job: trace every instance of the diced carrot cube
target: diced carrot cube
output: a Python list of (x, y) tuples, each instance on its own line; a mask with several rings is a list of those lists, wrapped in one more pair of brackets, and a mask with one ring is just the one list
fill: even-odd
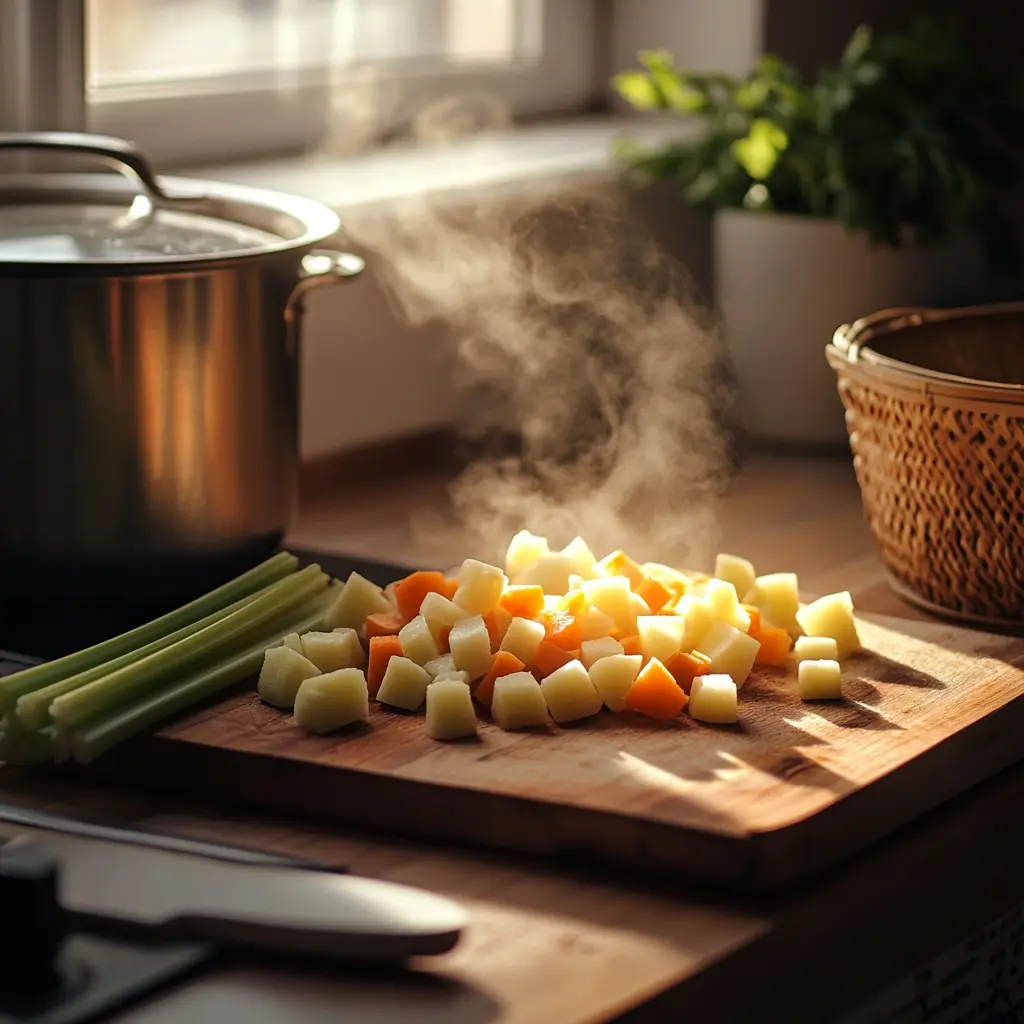
[(544, 610), (544, 596), (542, 587), (538, 585), (512, 585), (507, 587), (501, 599), (501, 605), (514, 617), (530, 619), (534, 618)]
[(755, 663), (762, 664), (780, 666), (786, 663), (791, 647), (791, 638), (785, 629), (774, 627), (762, 627), (758, 636), (761, 645), (755, 659)]
[(750, 618), (750, 625), (747, 632), (756, 639), (760, 637), (761, 629), (761, 621), (760, 612), (757, 607), (750, 605), (741, 605), (745, 612), (746, 611)]
[(665, 667), (670, 673), (683, 691), (689, 696), (693, 681), (696, 676), (706, 674), (711, 664), (711, 659), (700, 652), (696, 651), (691, 653), (679, 652), (674, 655), (665, 663)]
[(635, 592), (644, 600), (653, 613), (657, 613), (672, 599), (672, 594), (662, 583), (651, 577), (645, 577), (641, 583), (635, 588)]
[(656, 719), (669, 719), (678, 715), (688, 702), (688, 696), (680, 687), (666, 667), (657, 658), (652, 658), (641, 671), (625, 697), (626, 707)]
[(546, 633), (545, 640), (564, 650), (574, 650), (579, 648), (582, 641), (582, 632), (576, 620), (569, 613), (554, 611), (542, 613), (540, 620), (544, 625)]
[(419, 614), (420, 607), (426, 594), (432, 592), (444, 594), (447, 588), (447, 581), (442, 573), (433, 571), (417, 571), (397, 582), (395, 588), (395, 595), (399, 613), (405, 625)]
[(544, 639), (539, 646), (535, 655), (531, 668), (542, 679), (578, 657), (579, 651), (567, 651)]
[(478, 701), (490, 708), (496, 678), (525, 670), (525, 666), (519, 659), (509, 652), (500, 650), (495, 656), (490, 669), (474, 691), (474, 695)]
[[(490, 638), (492, 654), (497, 651), (503, 638), (508, 623), (505, 621), (503, 629), (499, 621), (498, 613), (494, 610), (491, 610), (482, 616)], [(505, 612), (502, 617), (503, 619), (509, 613)]]
[(642, 654), (640, 639), (637, 634), (631, 634), (618, 638), (618, 641), (623, 648), (623, 653), (629, 655)]
[(639, 565), (622, 550), (618, 550), (602, 560), (601, 565), (608, 575), (624, 576), (629, 579), (631, 588), (635, 591), (645, 578), (645, 574)]
[(376, 613), (368, 616), (365, 621), (365, 630), (367, 640), (380, 636), (396, 636), (405, 623), (397, 613)]
[(444, 596), (450, 600), (454, 600), (455, 593), (458, 589), (459, 585), (458, 579), (453, 577), (444, 577), (444, 588), (441, 592)]
[(402, 656), (402, 645), (397, 635), (375, 637), (369, 640), (369, 651), (367, 673), (367, 679), (369, 694), (375, 697), (382, 683), (389, 662), (392, 656)]

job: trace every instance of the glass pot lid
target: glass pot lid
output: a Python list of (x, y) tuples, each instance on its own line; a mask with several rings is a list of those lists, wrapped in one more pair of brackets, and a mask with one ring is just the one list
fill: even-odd
[(0, 175), (0, 272), (13, 266), (128, 266), (136, 269), (222, 260), (313, 246), (332, 235), (339, 226), (337, 215), (321, 204), (276, 192), (184, 179), (156, 177), (143, 156), (128, 142), (103, 136), (69, 133), (0, 134), (0, 149), (46, 150), (93, 157), (116, 168), (122, 174), (35, 174)]

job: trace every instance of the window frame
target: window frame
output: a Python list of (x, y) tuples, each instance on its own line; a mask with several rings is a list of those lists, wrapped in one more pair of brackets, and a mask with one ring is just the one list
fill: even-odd
[[(602, 93), (597, 38), (597, 0), (521, 0), (537, 6), (542, 33), (537, 60), (500, 68), (471, 64), (426, 70), (401, 65), (380, 69), (358, 67), (283, 73), (273, 84), (258, 75), (231, 75), (220, 79), (183, 81), (179, 92), (171, 95), (143, 87), (117, 87), (86, 98), (87, 130), (133, 139), (158, 167), (182, 167), (282, 155), (347, 145), (363, 147), (402, 132), (421, 110), (433, 102), (454, 96), (485, 95), (518, 120), (590, 109)], [(345, 104), (338, 99), (354, 101), (361, 110), (360, 116), (346, 122)]]

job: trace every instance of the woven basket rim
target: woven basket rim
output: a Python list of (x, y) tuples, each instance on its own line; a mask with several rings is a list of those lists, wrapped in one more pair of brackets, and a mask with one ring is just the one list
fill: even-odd
[(857, 365), (865, 376), (886, 379), (892, 384), (919, 393), (966, 400), (977, 399), (1024, 405), (1024, 384), (1014, 384), (967, 377), (929, 369), (882, 354), (870, 347), (872, 342), (928, 324), (984, 319), (989, 316), (1019, 314), (1024, 320), (1024, 301), (1012, 301), (944, 309), (925, 307), (900, 307), (882, 310), (838, 328), (826, 350), (828, 361), (837, 372)]

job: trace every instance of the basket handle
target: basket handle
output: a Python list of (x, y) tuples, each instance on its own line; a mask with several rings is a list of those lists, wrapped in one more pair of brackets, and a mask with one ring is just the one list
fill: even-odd
[(831, 344), (826, 347), (841, 356), (851, 363), (857, 363), (861, 347), (878, 334), (890, 329), (896, 324), (918, 324), (924, 321), (932, 310), (926, 307), (891, 307), (868, 315), (850, 323), (841, 325), (834, 333)]

